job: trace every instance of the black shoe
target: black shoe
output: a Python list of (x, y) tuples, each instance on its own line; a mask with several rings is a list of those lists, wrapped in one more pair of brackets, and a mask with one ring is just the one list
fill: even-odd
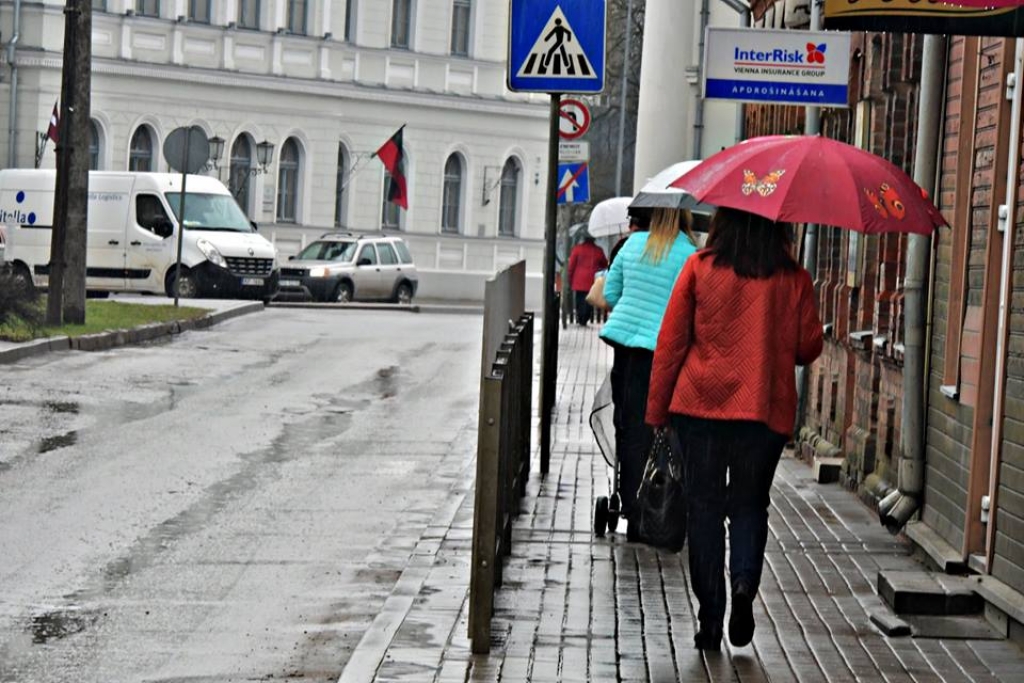
[(755, 627), (752, 609), (754, 594), (745, 584), (738, 584), (732, 595), (732, 606), (729, 623), (729, 642), (736, 647), (742, 647), (747, 645), (751, 642)]
[(709, 651), (720, 651), (722, 635), (722, 630), (720, 626), (715, 627), (702, 626), (695, 635), (694, 640), (695, 649)]

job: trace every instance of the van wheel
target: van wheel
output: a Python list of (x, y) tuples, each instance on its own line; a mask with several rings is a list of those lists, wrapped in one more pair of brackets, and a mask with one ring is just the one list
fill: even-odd
[(403, 282), (397, 288), (395, 296), (395, 302), (402, 304), (411, 304), (413, 296), (412, 286), (407, 282)]
[(34, 296), (35, 292), (35, 287), (30, 273), (27, 267), (22, 264), (18, 264), (13, 267), (12, 274), (13, 272), (12, 282), (13, 286), (24, 291), (29, 297)]
[[(198, 298), (198, 284), (193, 274), (189, 270), (182, 268), (180, 287), (177, 294), (181, 298)], [(173, 269), (168, 277), (166, 292), (169, 297), (173, 298), (175, 295), (175, 272)]]
[(340, 282), (337, 286), (334, 293), (333, 300), (339, 303), (347, 303), (352, 301), (353, 292), (351, 283), (345, 282)]

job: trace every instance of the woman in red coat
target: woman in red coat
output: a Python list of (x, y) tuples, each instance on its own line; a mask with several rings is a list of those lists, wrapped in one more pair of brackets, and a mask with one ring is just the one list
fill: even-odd
[(692, 585), (700, 606), (695, 644), (698, 649), (716, 650), (720, 647), (726, 603), (724, 571), (725, 551), (725, 519), (729, 518), (731, 607), (728, 637), (734, 646), (746, 646), (752, 639), (754, 628), (752, 605), (760, 583), (768, 531), (769, 494), (775, 470), (794, 426), (797, 400), (795, 366), (811, 364), (822, 352), (823, 330), (817, 311), (811, 275), (791, 258), (790, 226), (738, 210), (719, 208), (712, 222), (706, 247), (689, 259), (676, 283), (659, 334), (654, 355), (646, 418), (653, 427), (673, 426), (684, 447), (689, 519), (689, 566)]
[(581, 326), (586, 326), (590, 320), (593, 307), (586, 301), (586, 297), (595, 280), (596, 273), (608, 268), (608, 261), (603, 250), (595, 243), (595, 239), (587, 233), (582, 240), (571, 252), (567, 270), (570, 286), (574, 293), (577, 323)]

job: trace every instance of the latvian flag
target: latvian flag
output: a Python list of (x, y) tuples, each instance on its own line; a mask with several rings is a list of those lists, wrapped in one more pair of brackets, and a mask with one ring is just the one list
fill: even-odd
[(377, 150), (376, 154), (381, 160), (390, 175), (390, 180), (387, 199), (408, 211), (407, 186), (404, 165), (403, 134), (404, 124), (396, 133)]
[(59, 134), (59, 113), (58, 104), (56, 101), (51, 115), (47, 132), (47, 136), (54, 144), (58, 144)]

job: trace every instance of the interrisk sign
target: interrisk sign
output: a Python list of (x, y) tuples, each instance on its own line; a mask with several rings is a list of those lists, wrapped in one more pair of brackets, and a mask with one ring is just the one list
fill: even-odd
[(705, 42), (704, 98), (750, 102), (847, 107), (849, 98), (850, 35), (846, 33), (708, 27)]
[(932, 0), (824, 0), (824, 22), (826, 28), (853, 31), (884, 31), (891, 32), (970, 35), (1006, 37), (1024, 37), (1024, 7), (975, 7), (958, 5), (952, 0), (948, 3)]
[(508, 75), (508, 87), (514, 91), (564, 93), (600, 93), (604, 88), (606, 0), (511, 0), (510, 9)]

